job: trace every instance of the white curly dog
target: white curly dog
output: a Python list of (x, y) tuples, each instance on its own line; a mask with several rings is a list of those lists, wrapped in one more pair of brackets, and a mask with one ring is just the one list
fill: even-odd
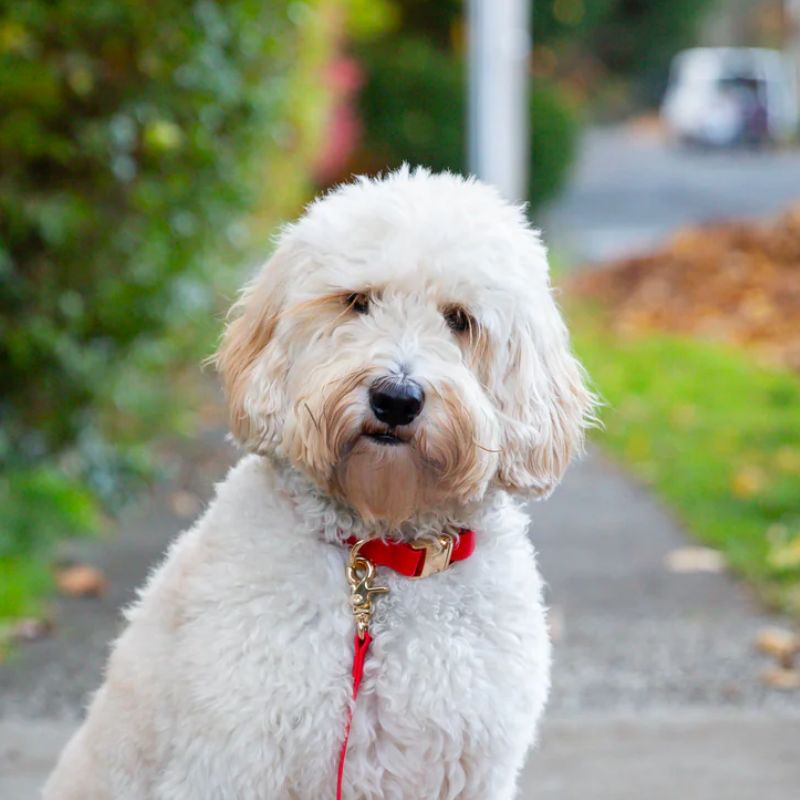
[[(379, 180), (359, 179), (314, 202), (299, 221), (283, 230), (275, 254), (239, 296), (217, 355), (236, 439), (248, 452), (222, 482), (204, 516), (177, 540), (126, 616), (129, 624), (114, 646), (104, 682), (45, 788), (45, 800), (334, 800), (341, 767), (345, 800), (506, 800), (514, 796), (516, 780), (548, 694), (550, 650), (538, 576), (522, 498), (548, 495), (583, 441), (593, 404), (550, 289), (545, 249), (520, 208), (503, 202), (493, 189), (471, 179), (404, 168)], [(354, 662), (360, 640), (366, 653), (360, 692), (354, 700)], [(354, 611), (361, 626), (354, 640)]]

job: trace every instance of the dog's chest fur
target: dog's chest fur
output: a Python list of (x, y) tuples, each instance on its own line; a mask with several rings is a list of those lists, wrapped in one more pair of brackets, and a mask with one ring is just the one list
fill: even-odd
[[(120, 641), (113, 660), (159, 659), (159, 675), (150, 698), (160, 768), (152, 796), (173, 800), (211, 798), (313, 799), (334, 796), (336, 767), (352, 690), (353, 627), (345, 572), (346, 548), (295, 531), (302, 525), (265, 479), (265, 468), (249, 458), (230, 475), (208, 513), (175, 547), (131, 614), (132, 625)], [(391, 591), (375, 600), (374, 637), (355, 709), (345, 772), (345, 798), (511, 798), (515, 769), (530, 742), (546, 695), (549, 652), (532, 549), (525, 534), (526, 518), (509, 503), (501, 503), (479, 520), (477, 552), (445, 573), (413, 581), (381, 568), (379, 578)], [(137, 645), (156, 641), (152, 635), (137, 637), (137, 628), (162, 627), (166, 652), (143, 654)]]

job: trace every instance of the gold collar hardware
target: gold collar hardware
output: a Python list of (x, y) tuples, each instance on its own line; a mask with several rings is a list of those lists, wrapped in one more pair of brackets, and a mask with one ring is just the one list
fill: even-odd
[(427, 539), (412, 543), (411, 547), (416, 550), (425, 550), (425, 559), (420, 575), (411, 579), (421, 579), (445, 571), (450, 566), (455, 539), (454, 535), (447, 533), (442, 533), (431, 539)]
[(368, 630), (373, 613), (372, 602), (372, 596), (376, 594), (385, 594), (389, 592), (388, 587), (372, 585), (377, 570), (375, 565), (359, 553), (362, 546), (367, 542), (365, 538), (355, 543), (351, 549), (347, 569), (347, 577), (351, 592), (350, 600), (359, 638), (363, 640)]

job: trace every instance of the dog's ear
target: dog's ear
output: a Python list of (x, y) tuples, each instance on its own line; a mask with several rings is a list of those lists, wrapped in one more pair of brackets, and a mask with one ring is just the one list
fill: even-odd
[(278, 434), (277, 417), (283, 405), (283, 386), (287, 365), (285, 353), (275, 335), (284, 305), (290, 258), (286, 248), (281, 246), (260, 270), (256, 277), (245, 286), (230, 311), (220, 345), (213, 360), (221, 377), (228, 404), (231, 431), (238, 442), (249, 449), (259, 451), (270, 448)]
[(499, 357), (495, 393), (503, 424), (502, 446), (497, 475), (500, 484), (511, 490), (528, 490), (539, 496), (547, 496), (559, 482), (572, 456), (582, 449), (585, 428), (594, 420), (595, 398), (585, 385), (583, 369), (570, 350), (568, 333), (546, 282), (542, 289), (544, 296), (526, 304), (519, 299), (520, 307), (515, 317), (516, 324)]

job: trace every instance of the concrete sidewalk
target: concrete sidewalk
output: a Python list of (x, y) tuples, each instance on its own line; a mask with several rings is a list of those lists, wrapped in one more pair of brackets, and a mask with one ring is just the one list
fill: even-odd
[(759, 677), (768, 663), (754, 649), (756, 634), (766, 626), (791, 624), (786, 620), (763, 611), (747, 587), (726, 573), (674, 572), (667, 567), (668, 554), (691, 545), (678, 524), (653, 496), (600, 454), (596, 453), (570, 469), (566, 479), (549, 502), (531, 507), (531, 534), (539, 553), (540, 569), (547, 583), (546, 597), (552, 613), (555, 640), (553, 686), (550, 710), (554, 715), (635, 712), (686, 709), (730, 709), (757, 710), (765, 715), (800, 711), (800, 692), (785, 693), (765, 688)]
[(75, 727), (75, 720), (37, 719), (13, 716), (0, 720), (0, 799), (5, 800), (36, 800), (43, 782), (53, 767), (58, 754)]
[(690, 713), (661, 712), (655, 715), (625, 716), (569, 717), (550, 719), (543, 728), (541, 748), (532, 756), (520, 782), (519, 800), (744, 800), (789, 800), (797, 797), (800, 778), (798, 748), (800, 721), (799, 717), (771, 718), (748, 712), (721, 712), (716, 710)]
[[(543, 729), (541, 746), (532, 757), (520, 781), (519, 800), (662, 800), (754, 800), (758, 798), (782, 800), (796, 797), (798, 782), (798, 718), (764, 719), (761, 715), (744, 712), (714, 712), (633, 717), (627, 716), (561, 717), (548, 720)], [(74, 728), (73, 721), (11, 719), (0, 722), (0, 796), (5, 800), (33, 800), (58, 751)]]
[(520, 782), (520, 800), (718, 800), (789, 800), (800, 795), (800, 692), (786, 693), (764, 687), (759, 676), (768, 663), (754, 649), (755, 634), (765, 626), (791, 624), (786, 620), (763, 612), (746, 587), (727, 574), (675, 573), (667, 569), (667, 555), (689, 544), (679, 526), (651, 494), (597, 453), (573, 469), (552, 500), (532, 508), (532, 537), (536, 543), (554, 620), (555, 648), (551, 705), (536, 752), (532, 755)]

